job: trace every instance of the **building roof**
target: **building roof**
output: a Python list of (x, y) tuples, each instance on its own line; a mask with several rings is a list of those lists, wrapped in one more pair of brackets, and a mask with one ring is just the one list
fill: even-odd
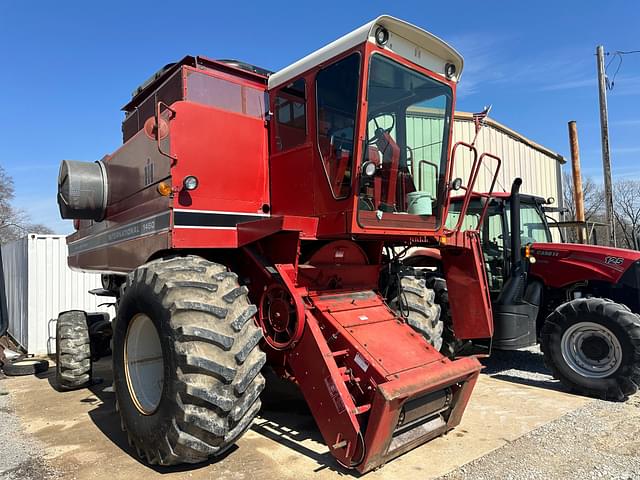
[(324, 62), (366, 41), (375, 42), (375, 29), (380, 26), (386, 28), (390, 34), (389, 39), (384, 48), (395, 52), (415, 63), (435, 72), (444, 74), (444, 68), (447, 63), (453, 63), (456, 68), (456, 75), (452, 79), (457, 82), (463, 70), (463, 58), (456, 50), (434, 35), (409, 23), (387, 15), (383, 15), (334, 41), (277, 72), (270, 76), (268, 84), (270, 89), (280, 86)]
[[(508, 127), (489, 117), (486, 117), (483, 121), (485, 124), (496, 129), (518, 141), (546, 155), (555, 159), (562, 164), (566, 164), (566, 159), (561, 155), (529, 139), (523, 135)], [(455, 114), (455, 120), (468, 121), (473, 121), (473, 114), (468, 112), (456, 111)]]

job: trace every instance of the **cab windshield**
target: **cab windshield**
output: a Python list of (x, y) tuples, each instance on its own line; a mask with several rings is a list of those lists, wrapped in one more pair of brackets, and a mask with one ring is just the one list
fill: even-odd
[(381, 55), (375, 53), (370, 61), (367, 97), (367, 139), (363, 154), (359, 198), (359, 222), (364, 226), (378, 226), (408, 228), (436, 228), (440, 223), (442, 201), (452, 107), (452, 92), (449, 86)]

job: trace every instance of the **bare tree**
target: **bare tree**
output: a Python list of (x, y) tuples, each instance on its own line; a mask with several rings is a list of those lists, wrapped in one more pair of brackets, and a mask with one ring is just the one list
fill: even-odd
[(15, 194), (15, 188), (13, 179), (1, 165), (0, 168), (0, 245), (22, 237), (27, 233), (52, 234), (51, 229), (41, 224), (35, 224), (30, 222), (30, 218), (25, 212), (14, 207), (13, 202)]
[[(603, 217), (604, 196), (602, 187), (589, 177), (583, 178), (583, 190), (585, 214), (585, 219), (587, 222), (592, 221), (601, 222)], [(574, 195), (574, 189), (572, 177), (569, 172), (564, 171), (562, 176), (563, 184), (563, 194), (564, 206), (567, 210), (564, 219), (570, 221), (576, 220), (576, 211)], [(577, 231), (573, 228), (568, 228), (565, 234), (567, 242), (577, 242)]]
[(638, 250), (640, 247), (638, 240), (640, 233), (640, 180), (623, 179), (615, 181), (613, 186), (614, 194), (614, 212), (620, 246)]

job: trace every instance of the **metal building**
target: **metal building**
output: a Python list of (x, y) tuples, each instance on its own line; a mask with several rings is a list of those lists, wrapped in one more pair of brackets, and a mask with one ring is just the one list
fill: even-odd
[[(494, 191), (509, 191), (514, 178), (519, 177), (523, 179), (522, 192), (537, 195), (546, 199), (551, 198), (555, 200), (550, 206), (562, 207), (558, 202), (562, 202), (562, 182), (561, 167), (566, 161), (562, 156), (532, 141), (511, 129), (490, 118), (486, 118), (476, 140), (476, 146), (479, 153), (488, 152), (501, 158), (502, 163)], [(413, 107), (407, 125), (407, 144), (411, 146), (414, 166), (413, 176), (422, 190), (435, 192), (438, 166), (431, 160), (440, 158), (442, 144), (441, 140), (443, 116), (441, 111), (425, 108)], [(471, 144), (476, 134), (476, 128), (472, 113), (456, 112), (454, 121), (453, 142), (461, 141)], [(466, 184), (473, 161), (470, 150), (461, 147), (456, 151), (454, 177), (461, 177)], [(489, 160), (481, 170), (475, 187), (476, 191), (488, 191), (495, 165)]]
[[(479, 132), (476, 145), (479, 152), (491, 152), (502, 159), (502, 165), (496, 184), (495, 191), (509, 191), (514, 178), (521, 177), (523, 181), (521, 192), (555, 200), (550, 206), (562, 207), (562, 180), (561, 167), (566, 161), (561, 155), (527, 138), (515, 131), (490, 118), (485, 118), (485, 125)], [(453, 141), (463, 141), (470, 143), (475, 136), (475, 126), (472, 113), (457, 112), (455, 116)], [(455, 173), (464, 179), (468, 177), (471, 162), (469, 152), (461, 150), (457, 155)], [(476, 189), (485, 191), (489, 186), (491, 176), (488, 169), (483, 169), (480, 173)]]
[(4, 272), (10, 335), (29, 353), (40, 355), (55, 353), (55, 330), (58, 313), (65, 310), (78, 309), (92, 312), (99, 311), (107, 311), (112, 317), (115, 313), (112, 307), (98, 307), (98, 304), (111, 300), (89, 294), (89, 290), (101, 287), (100, 275), (73, 271), (67, 266), (67, 248), (65, 236), (59, 235), (40, 235), (30, 234), (23, 238), (2, 246), (2, 260)]

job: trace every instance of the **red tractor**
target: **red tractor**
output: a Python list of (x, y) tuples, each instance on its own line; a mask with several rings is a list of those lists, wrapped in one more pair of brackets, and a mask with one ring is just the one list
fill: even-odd
[[(613, 400), (622, 400), (636, 392), (640, 383), (640, 252), (608, 247), (552, 242), (548, 213), (557, 209), (549, 207), (546, 199), (518, 192), (522, 181), (518, 178), (514, 182), (510, 193), (494, 193), (488, 201), (486, 196), (472, 198), (467, 211), (463, 211), (464, 198), (453, 199), (447, 221), (475, 228), (482, 221), (481, 238), (493, 309), (494, 333), (489, 345), (494, 349), (513, 350), (540, 343), (547, 364), (555, 377), (571, 390), (578, 393)], [(404, 261), (414, 267), (439, 267), (439, 252), (433, 249), (417, 249)], [(444, 327), (448, 336), (444, 342), (449, 352), (469, 349), (470, 345), (456, 338), (455, 328)]]
[[(125, 108), (122, 148), (96, 162), (62, 162), (58, 198), (62, 218), (74, 219), (77, 231), (68, 237), (70, 267), (103, 272), (103, 293), (117, 297), (117, 316), (113, 323), (113, 369), (117, 406), (123, 426), (138, 454), (152, 464), (196, 463), (222, 454), (248, 429), (259, 410), (265, 364), (298, 385), (333, 456), (343, 465), (365, 472), (455, 427), (461, 418), (481, 367), (474, 357), (449, 360), (412, 328), (435, 337), (440, 324), (440, 309), (425, 281), (400, 269), (399, 253), (411, 245), (439, 248), (452, 302), (461, 305), (454, 326), (460, 339), (487, 338), (493, 334), (490, 302), (478, 234), (445, 227), (450, 195), (461, 183), (452, 179), (452, 129), (456, 87), (464, 62), (455, 50), (433, 35), (395, 18), (382, 16), (275, 74), (241, 62), (189, 56), (160, 70), (137, 90)], [(78, 388), (90, 380), (89, 335), (82, 312), (63, 312), (58, 321), (58, 375), (60, 388)], [(407, 132), (410, 114), (430, 123), (432, 136), (428, 150)], [(475, 159), (467, 185), (468, 198), (482, 163), (500, 160), (486, 153)]]

